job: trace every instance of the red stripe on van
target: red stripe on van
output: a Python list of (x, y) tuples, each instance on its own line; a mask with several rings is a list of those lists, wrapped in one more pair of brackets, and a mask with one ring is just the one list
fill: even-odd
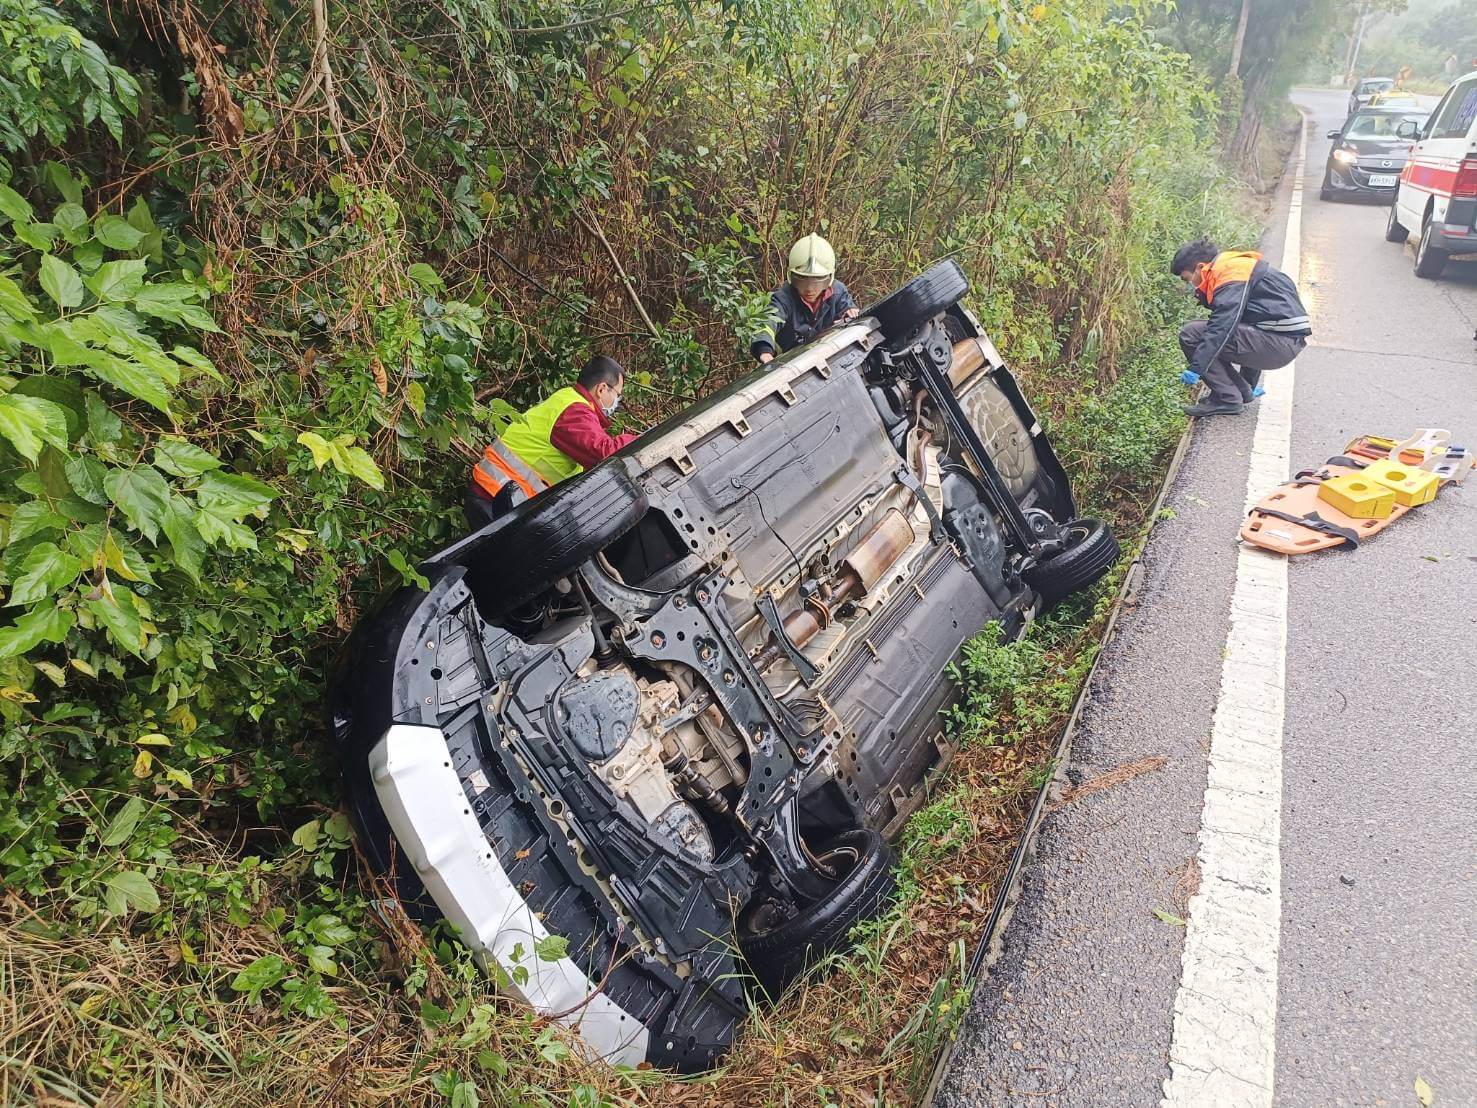
[(1456, 180), (1457, 172), (1455, 168), (1438, 167), (1416, 162), (1411, 162), (1407, 164), (1403, 179), (1416, 187), (1450, 196)]

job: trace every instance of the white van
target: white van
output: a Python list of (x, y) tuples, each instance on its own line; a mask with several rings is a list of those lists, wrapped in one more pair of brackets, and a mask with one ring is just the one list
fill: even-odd
[(1419, 233), (1415, 265), (1415, 275), (1427, 278), (1439, 277), (1450, 255), (1477, 253), (1477, 71), (1454, 81), (1422, 129), (1409, 120), (1401, 124), (1397, 134), (1415, 141), (1397, 188), (1386, 231), (1387, 241), (1402, 243), (1413, 233)]

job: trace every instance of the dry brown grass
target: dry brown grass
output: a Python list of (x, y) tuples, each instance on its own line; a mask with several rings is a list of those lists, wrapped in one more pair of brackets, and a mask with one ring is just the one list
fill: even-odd
[[(199, 964), (188, 963), (177, 940), (164, 933), (112, 929), (89, 935), (68, 934), (49, 922), (59, 905), (43, 913), (12, 894), (0, 902), (0, 1104), (110, 1108), (137, 1103), (202, 1106), (446, 1104), (431, 1079), (448, 1069), (478, 1080), (485, 1104), (494, 1081), (475, 1061), (478, 1050), (492, 1050), (564, 1105), (570, 1088), (586, 1084), (611, 1100), (663, 1105), (858, 1104), (909, 1102), (926, 1080), (940, 1032), (959, 1014), (959, 945), (977, 941), (1030, 801), (1030, 780), (1050, 753), (1049, 737), (1039, 735), (1020, 746), (965, 750), (949, 772), (949, 787), (970, 800), (948, 850), (915, 866), (916, 893), (854, 957), (842, 959), (753, 1016), (723, 1070), (694, 1080), (653, 1073), (622, 1078), (570, 1055), (552, 1064), (538, 1057), (535, 1040), (543, 1025), (475, 986), (433, 968), (424, 990), (446, 1008), (465, 996), (497, 1007), (487, 1043), (460, 1044), (457, 1029), (432, 1031), (394, 978), (342, 976), (328, 988), (341, 1018), (310, 1019), (282, 1012), (272, 995), (256, 1006), (230, 988), (232, 977), (259, 956), (292, 956), (274, 933), (259, 927), (223, 929), (213, 950), (192, 951)], [(391, 916), (385, 923), (383, 961), (388, 968), (417, 964), (425, 941), (410, 921)], [(510, 1086), (490, 1096), (493, 1104), (528, 1102)]]

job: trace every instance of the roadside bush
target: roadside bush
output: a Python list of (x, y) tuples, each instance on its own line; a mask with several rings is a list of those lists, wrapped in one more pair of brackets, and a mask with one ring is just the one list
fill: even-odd
[[(631, 425), (656, 420), (747, 367), (743, 349), (793, 236), (818, 228), (841, 250), (842, 276), (866, 302), (939, 256), (957, 256), (975, 283), (971, 301), (1020, 372), (1095, 506), (1130, 511), (1179, 425), (1172, 354), (1155, 337), (1185, 309), (1162, 265), (1173, 242), (1221, 225), (1224, 183), (1205, 152), (1208, 102), (1186, 58), (1157, 43), (1140, 10), (1089, 0), (1053, 5), (730, 0), (601, 10), (570, 3), (326, 4), (0, 1), (0, 587), (0, 878), (6, 885), (0, 941), (16, 987), (0, 997), (0, 1098), (258, 1104), (293, 1102), (594, 1104), (637, 1096), (697, 1101), (713, 1090), (591, 1068), (552, 1030), (490, 995), (474, 966), (442, 937), (429, 943), (359, 870), (339, 801), (321, 706), (329, 664), (345, 633), (385, 587), (417, 580), (416, 559), (456, 536), (465, 466), (500, 423), (599, 348), (632, 368)], [(1021, 695), (1032, 684), (1065, 692), (1079, 664), (1031, 645), (972, 647), (963, 662), (972, 712), (1019, 731), (1055, 717), (1061, 706)], [(886, 1044), (907, 1087), (929, 1042), (896, 1034)], [(747, 1059), (777, 1081), (779, 1052)], [(976, 745), (1007, 749), (1004, 729)]]

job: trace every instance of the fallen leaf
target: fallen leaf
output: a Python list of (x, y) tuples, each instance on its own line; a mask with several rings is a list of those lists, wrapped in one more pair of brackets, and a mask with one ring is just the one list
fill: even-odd
[(1168, 923), (1183, 927), (1187, 925), (1185, 919), (1164, 910), (1155, 908), (1152, 913), (1162, 921)]
[(90, 1016), (106, 1002), (108, 995), (104, 992), (96, 992), (85, 998), (79, 1006), (79, 1013), (83, 1016)]
[(1414, 1088), (1418, 1099), (1425, 1108), (1429, 1108), (1433, 1104), (1434, 1094), (1430, 1084), (1421, 1076), (1417, 1075), (1414, 1082)]
[(515, 859), (520, 861), (525, 859), (531, 855), (531, 849), (522, 849), (515, 852)]

